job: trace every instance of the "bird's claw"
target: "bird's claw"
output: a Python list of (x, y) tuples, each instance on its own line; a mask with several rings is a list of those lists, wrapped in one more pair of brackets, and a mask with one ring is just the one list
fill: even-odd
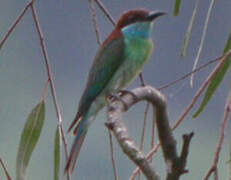
[(137, 96), (131, 91), (127, 90), (120, 90), (119, 93), (120, 91), (120, 96), (124, 96), (126, 94), (130, 94), (135, 100), (136, 102), (138, 100)]
[(121, 98), (122, 97), (116, 94), (109, 93), (108, 96), (108, 98), (112, 101), (116, 101), (114, 100), (120, 101), (123, 105), (126, 112), (128, 108), (128, 107), (124, 100)]

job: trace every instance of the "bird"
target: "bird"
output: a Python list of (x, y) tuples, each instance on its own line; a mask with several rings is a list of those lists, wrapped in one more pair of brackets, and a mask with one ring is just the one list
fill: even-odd
[(73, 133), (75, 137), (71, 149), (65, 168), (65, 172), (69, 171), (72, 173), (74, 169), (81, 147), (89, 127), (96, 117), (97, 113), (107, 104), (107, 97), (111, 94), (119, 93), (124, 88), (133, 81), (134, 78), (140, 73), (143, 66), (147, 61), (149, 59), (154, 47), (151, 36), (152, 36), (153, 23), (155, 19), (167, 13), (159, 11), (149, 11), (145, 9), (135, 9), (133, 10), (128, 10), (121, 15), (113, 30), (99, 48), (97, 52), (89, 72), (86, 87), (81, 97), (76, 115), (68, 130), (69, 133), (74, 127)]

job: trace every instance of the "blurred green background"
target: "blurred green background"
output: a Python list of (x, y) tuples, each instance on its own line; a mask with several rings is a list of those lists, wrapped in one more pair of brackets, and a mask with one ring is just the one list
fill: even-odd
[[(88, 1), (37, 0), (35, 4), (38, 14), (51, 63), (59, 103), (64, 121), (65, 131), (76, 113), (78, 102), (85, 86), (88, 70), (98, 47), (90, 15)], [(34, 24), (32, 20), (31, 11), (29, 10), (0, 51), (0, 154), (10, 173), (14, 180), (16, 155), (21, 132), (27, 116), (34, 106), (39, 102), (43, 85), (46, 79), (46, 74), (44, 62)], [(174, 0), (146, 0), (142, 1), (136, 0), (114, 0), (108, 1), (102, 0), (116, 20), (124, 10), (143, 7), (153, 11), (157, 9), (167, 11), (168, 15), (157, 20), (154, 27), (153, 38), (155, 42), (155, 52), (143, 70), (143, 74), (147, 84), (158, 87), (181, 76), (185, 73), (190, 72), (197, 52), (205, 19), (210, 1), (206, 0), (201, 1), (190, 40), (189, 48), (185, 59), (180, 59), (180, 52), (185, 34), (194, 6), (195, 1), (183, 1), (178, 18), (173, 16)], [(221, 120), (230, 82), (230, 77), (226, 76), (225, 80), (217, 91), (205, 110), (197, 119), (192, 119), (192, 115), (198, 105), (192, 110), (183, 123), (174, 133), (178, 143), (178, 151), (182, 142), (181, 134), (194, 131), (195, 135), (192, 142), (187, 166), (189, 173), (183, 176), (182, 179), (195, 180), (202, 178), (212, 162), (217, 140)], [(108, 135), (104, 123), (106, 119), (105, 110), (97, 116), (97, 120), (91, 127), (81, 151), (77, 166), (73, 175), (73, 179), (86, 180), (96, 179), (101, 180), (113, 179), (112, 167), (110, 160)], [(27, 180), (44, 180), (53, 179), (53, 142), (57, 122), (49, 90), (46, 97), (46, 119), (40, 139), (30, 161), (27, 173)], [(231, 27), (231, 0), (221, 0), (216, 2), (212, 13), (202, 54), (200, 64), (219, 56), (222, 52)], [(173, 124), (195, 93), (198, 88), (215, 65), (212, 65), (195, 75), (195, 83), (193, 88), (189, 88), (189, 79), (162, 91), (167, 96), (170, 123)], [(28, 1), (0, 0), (0, 40)], [(129, 126), (129, 133), (138, 143), (140, 138), (142, 121), (144, 109), (144, 102), (132, 108), (125, 116), (126, 122)], [(219, 163), (219, 175), (221, 180), (229, 179), (229, 167), (227, 163), (229, 159), (230, 137), (230, 124), (226, 131), (226, 135)], [(115, 142), (116, 154), (116, 161), (118, 169), (119, 179), (127, 179), (135, 167), (122, 152)], [(100, 11), (96, 8), (101, 32), (103, 39), (110, 33), (113, 27)], [(165, 171), (165, 165), (160, 151), (154, 159), (153, 165), (163, 178)], [(145, 149), (146, 153), (150, 147), (151, 118), (149, 119)], [(67, 134), (69, 148), (73, 139), (71, 135)], [(129, 88), (136, 87), (140, 84), (137, 79)], [(0, 180), (4, 179), (2, 168), (0, 168)]]

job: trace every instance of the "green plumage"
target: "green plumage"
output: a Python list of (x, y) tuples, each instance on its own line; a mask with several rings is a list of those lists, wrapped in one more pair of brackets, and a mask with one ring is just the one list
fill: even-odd
[[(86, 88), (80, 102), (79, 107), (79, 111), (82, 115), (88, 112), (88, 117), (95, 115), (105, 104), (106, 102), (105, 96), (110, 92), (117, 92), (123, 88), (132, 81), (135, 77), (141, 70), (143, 66), (148, 59), (152, 51), (153, 45), (151, 39), (149, 39), (138, 37), (125, 37), (112, 40), (109, 44), (102, 49), (99, 50), (94, 61), (90, 71), (88, 80)], [(91, 107), (91, 110), (88, 109)]]
[(87, 133), (88, 128), (93, 120), (94, 120), (97, 114), (106, 104), (106, 99), (109, 94), (116, 93), (123, 89), (126, 86), (139, 74), (143, 66), (150, 57), (153, 48), (153, 44), (151, 39), (151, 35), (153, 20), (165, 13), (161, 12), (149, 12), (145, 10), (132, 10), (123, 14), (117, 23), (115, 28), (106, 40), (100, 47), (96, 55), (90, 70), (86, 87), (80, 101), (77, 114), (69, 129), (69, 131), (76, 125), (74, 130), (75, 138), (66, 167), (66, 172), (71, 165), (73, 171), (73, 169), (76, 161), (82, 144)]
[(106, 93), (109, 89), (108, 84), (111, 79), (114, 75), (116, 71), (124, 60), (124, 47), (125, 45), (123, 39), (119, 38), (116, 39), (110, 42), (105, 46), (98, 50), (97, 54), (91, 67), (88, 77), (87, 85), (79, 104), (79, 110), (80, 114), (82, 114), (86, 113), (89, 109), (91, 105), (91, 103), (95, 100), (97, 96), (102, 95), (102, 92)]

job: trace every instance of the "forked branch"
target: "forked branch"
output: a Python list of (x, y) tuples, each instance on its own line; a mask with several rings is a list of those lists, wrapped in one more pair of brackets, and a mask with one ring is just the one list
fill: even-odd
[[(214, 69), (203, 83), (194, 96), (191, 101), (187, 106), (183, 112), (179, 117), (178, 119), (174, 124), (172, 128), (172, 130), (174, 130), (181, 124), (185, 117), (192, 108), (196, 102), (209, 83), (214, 77), (218, 71), (222, 68), (226, 60), (227, 61), (231, 56), (231, 51), (230, 49), (227, 53), (209, 62), (212, 62), (219, 61), (219, 62)], [(160, 147), (160, 143), (158, 143), (146, 156), (149, 160), (158, 149)], [(135, 176), (139, 173), (140, 169), (138, 168), (136, 168), (132, 173), (131, 178), (130, 176), (129, 180), (134, 180)], [(168, 87), (168, 85), (164, 86), (158, 89), (162, 89)], [(198, 68), (200, 68), (208, 65), (206, 64)], [(188, 77), (189, 74), (188, 74), (183, 77)], [(175, 83), (174, 80), (170, 85)], [(182, 79), (178, 79), (177, 82)], [(195, 72), (190, 72), (192, 73), (196, 72), (194, 71)]]
[(140, 167), (145, 176), (150, 180), (155, 180), (159, 179), (157, 174), (144, 154), (129, 136), (127, 129), (123, 121), (122, 115), (125, 111), (138, 102), (143, 100), (147, 101), (151, 103), (156, 112), (156, 124), (157, 126), (159, 139), (163, 153), (167, 168), (167, 180), (178, 180), (181, 175), (187, 172), (185, 169), (189, 146), (193, 133), (183, 136), (183, 145), (180, 156), (177, 155), (176, 146), (176, 142), (173, 136), (171, 128), (169, 124), (166, 108), (166, 101), (164, 96), (156, 89), (150, 86), (143, 86), (145, 87), (140, 87), (133, 90), (132, 91), (133, 96), (129, 93), (122, 96), (121, 99), (123, 102), (122, 104), (120, 100), (110, 102), (108, 106), (108, 121), (106, 124), (109, 129), (113, 132), (117, 140), (124, 152), (136, 165)]

